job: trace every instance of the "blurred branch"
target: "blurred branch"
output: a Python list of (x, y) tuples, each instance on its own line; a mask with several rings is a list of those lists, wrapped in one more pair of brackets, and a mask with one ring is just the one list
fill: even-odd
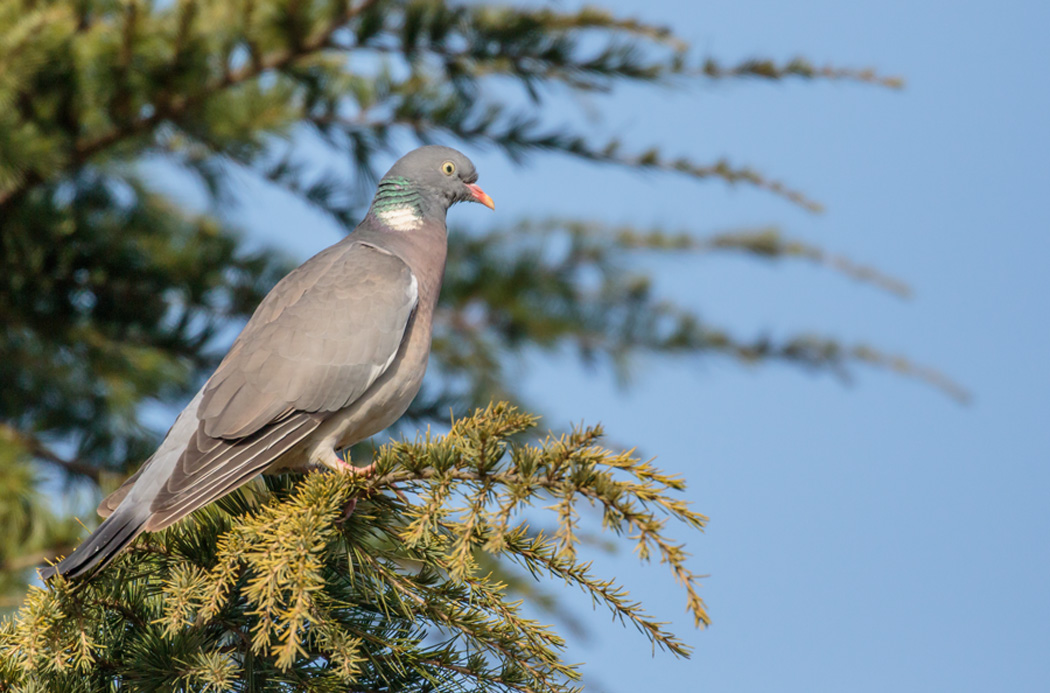
[(797, 239), (785, 238), (776, 226), (719, 233), (700, 238), (688, 233), (666, 233), (660, 230), (637, 231), (631, 227), (615, 230), (617, 242), (627, 247), (660, 250), (737, 251), (766, 259), (801, 258), (835, 270), (852, 279), (875, 286), (901, 298), (910, 298), (912, 294), (911, 288), (903, 281), (870, 266), (860, 264), (844, 256), (830, 253), (818, 246)]
[(97, 483), (101, 477), (100, 469), (89, 463), (76, 459), (67, 459), (57, 454), (35, 436), (23, 431), (21, 431), (6, 423), (0, 423), (0, 431), (2, 435), (17, 442), (32, 456), (58, 466), (69, 474), (89, 479)]
[(804, 57), (797, 57), (780, 66), (770, 59), (751, 59), (726, 67), (714, 58), (707, 58), (699, 72), (712, 79), (720, 79), (746, 77), (756, 77), (772, 80), (778, 80), (790, 77), (809, 79), (848, 80), (881, 86), (893, 89), (902, 89), (906, 85), (901, 77), (880, 75), (874, 68), (853, 69), (831, 66), (817, 67)]
[(902, 375), (914, 378), (927, 383), (940, 390), (961, 404), (969, 404), (973, 398), (972, 393), (960, 384), (935, 368), (916, 363), (904, 356), (900, 355), (887, 354), (870, 346), (862, 345), (857, 345), (850, 350), (854, 359), (891, 370)]
[(60, 543), (45, 550), (13, 557), (0, 561), (0, 573), (16, 572), (46, 564), (68, 554), (76, 548), (76, 543)]
[(886, 369), (926, 383), (961, 404), (968, 404), (971, 399), (970, 393), (961, 385), (936, 369), (917, 363), (905, 356), (889, 354), (865, 344), (847, 345), (838, 340), (809, 334), (800, 335), (777, 341), (764, 337), (749, 341), (740, 340), (723, 331), (704, 327), (704, 335), (709, 348), (732, 356), (741, 361), (755, 363), (767, 360), (779, 360), (793, 363), (817, 370), (829, 371), (845, 382), (850, 382), (852, 378), (847, 367), (850, 362), (858, 362)]

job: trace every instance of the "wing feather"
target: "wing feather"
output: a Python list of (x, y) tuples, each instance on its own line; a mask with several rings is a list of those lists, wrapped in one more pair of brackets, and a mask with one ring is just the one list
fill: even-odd
[(418, 298), (417, 281), (406, 264), (397, 256), (359, 241), (335, 245), (287, 276), (267, 297), (206, 386), (199, 414), (208, 436), (235, 439), (253, 434), (290, 409), (314, 412), (338, 410), (360, 397), (387, 368), (397, 352)]
[[(230, 492), (266, 469), (274, 460), (302, 441), (319, 426), (323, 419), (320, 415), (298, 413), (247, 438), (237, 441), (218, 440), (218, 445), (203, 453), (194, 450), (194, 444), (188, 448), (175, 471), (153, 501), (151, 508), (152, 515), (146, 526), (146, 531), (155, 531), (168, 526), (195, 510)], [(193, 460), (199, 455), (193, 470), (187, 471), (184, 460)]]
[(347, 241), (327, 249), (287, 276), (266, 297), (204, 389), (196, 415), (199, 424), (152, 502), (147, 532), (167, 526), (246, 482), (310, 435), (330, 415), (360, 398), (393, 363), (418, 300), (418, 283), (406, 264), (398, 257), (369, 244)]

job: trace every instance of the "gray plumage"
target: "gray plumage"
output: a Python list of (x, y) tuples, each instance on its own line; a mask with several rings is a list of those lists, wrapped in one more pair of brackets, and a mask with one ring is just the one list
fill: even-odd
[(445, 212), (456, 201), (477, 201), (493, 208), (492, 200), (475, 185), (476, 169), (464, 155), (447, 147), (425, 146), (406, 155), (383, 177), (366, 218), (347, 238), (322, 251), (281, 280), (263, 300), (219, 367), (178, 417), (156, 452), (117, 490), (101, 502), (97, 512), (107, 519), (67, 559), (40, 571), (45, 580), (57, 572), (72, 578), (91, 574), (105, 566), (141, 532), (160, 530), (233, 490), (260, 473), (323, 466), (352, 472), (336, 453), (390, 426), (405, 412), (421, 386), (430, 348), (433, 316), (443, 276), (447, 246)]

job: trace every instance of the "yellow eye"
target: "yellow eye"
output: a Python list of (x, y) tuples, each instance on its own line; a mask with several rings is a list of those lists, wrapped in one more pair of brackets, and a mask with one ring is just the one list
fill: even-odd
[(444, 174), (450, 176), (456, 171), (456, 165), (451, 161), (446, 161), (441, 164), (441, 169)]

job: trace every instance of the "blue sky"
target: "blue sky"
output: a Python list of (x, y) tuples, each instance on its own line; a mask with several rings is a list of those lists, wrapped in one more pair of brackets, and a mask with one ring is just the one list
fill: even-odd
[[(1046, 39), (1050, 5), (1036, 2), (766, 1), (713, 2), (650, 0), (639, 17), (672, 26), (702, 54), (728, 61), (758, 56), (785, 60), (800, 54), (819, 64), (876, 68), (908, 80), (903, 92), (846, 83), (698, 83), (675, 93), (630, 88), (585, 104), (603, 113), (602, 132), (621, 135), (640, 149), (654, 143), (704, 162), (724, 156), (782, 178), (825, 203), (828, 211), (816, 217), (761, 191), (659, 176), (639, 177), (544, 156), (516, 168), (493, 153), (471, 152), (502, 223), (533, 212), (685, 228), (702, 233), (765, 223), (908, 280), (916, 295), (906, 302), (803, 262), (772, 265), (718, 256), (669, 259), (660, 263), (660, 289), (744, 336), (816, 330), (880, 346), (937, 366), (973, 390), (975, 402), (963, 408), (928, 387), (888, 374), (862, 369), (852, 385), (778, 366), (744, 369), (722, 360), (640, 362), (633, 387), (619, 391), (607, 376), (582, 373), (569, 361), (530, 361), (526, 392), (546, 404), (551, 426), (570, 421), (603, 422), (616, 439), (634, 444), (690, 481), (689, 497), (712, 521), (706, 534), (686, 536), (695, 570), (708, 575), (703, 591), (714, 625), (695, 632), (684, 615), (684, 599), (660, 566), (639, 566), (628, 554), (601, 561), (659, 616), (671, 619), (697, 651), (691, 661), (651, 656), (638, 633), (607, 627), (606, 615), (578, 608), (593, 637), (572, 646), (571, 659), (586, 662), (587, 679), (609, 690), (752, 691), (1045, 691), (1050, 683), (1050, 376), (1048, 312), (1050, 93)], [(280, 240), (304, 258), (339, 237), (322, 219), (291, 240), (285, 230), (304, 212), (277, 198), (252, 203), (241, 220), (263, 239)], [(454, 209), (453, 222), (489, 224), (486, 209)], [(579, 118), (579, 103), (552, 104), (551, 122)], [(621, 1), (606, 4), (632, 14), (636, 5)]]

